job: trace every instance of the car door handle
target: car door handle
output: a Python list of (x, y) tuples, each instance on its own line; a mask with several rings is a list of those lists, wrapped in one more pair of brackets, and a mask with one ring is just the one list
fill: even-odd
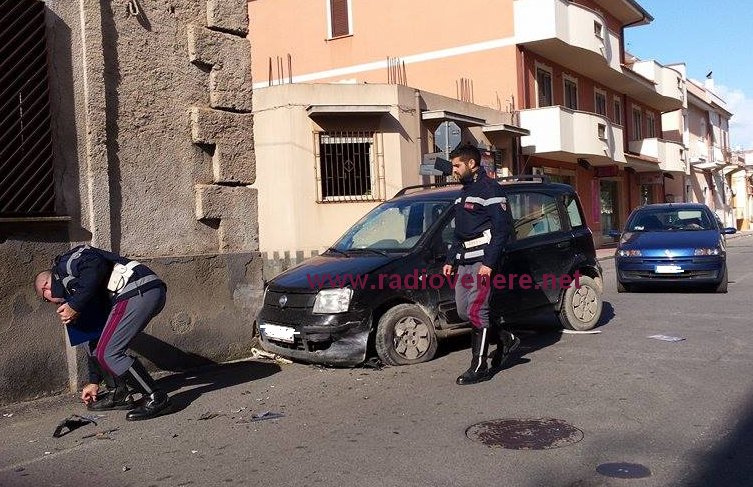
[(570, 242), (566, 241), (564, 242), (560, 242), (556, 244), (556, 248), (562, 249), (571, 247), (570, 246)]

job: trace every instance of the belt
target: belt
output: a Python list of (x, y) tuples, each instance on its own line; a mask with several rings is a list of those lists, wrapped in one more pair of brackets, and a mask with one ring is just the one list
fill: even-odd
[(463, 246), (466, 248), (478, 247), (478, 246), (489, 243), (491, 240), (491, 231), (492, 230), (488, 229), (483, 232), (481, 237), (480, 237), (463, 242)]

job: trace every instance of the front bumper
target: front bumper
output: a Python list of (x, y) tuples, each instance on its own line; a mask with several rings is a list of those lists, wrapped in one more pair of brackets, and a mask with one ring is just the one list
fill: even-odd
[[(282, 309), (264, 306), (257, 317), (257, 324), (259, 328), (263, 348), (268, 351), (287, 358), (319, 364), (343, 366), (355, 366), (365, 361), (369, 334), (371, 326), (369, 313), (357, 311), (339, 314), (315, 315), (308, 309)], [(293, 343), (271, 338), (264, 332), (263, 324), (269, 324), (294, 328)]]
[[(652, 283), (659, 284), (676, 284), (680, 283), (711, 284), (718, 283), (722, 280), (725, 267), (725, 256), (707, 256), (664, 258), (630, 257), (615, 257), (615, 262), (618, 281), (624, 284), (648, 284)], [(681, 269), (681, 272), (664, 273), (657, 271), (657, 266), (675, 266)]]

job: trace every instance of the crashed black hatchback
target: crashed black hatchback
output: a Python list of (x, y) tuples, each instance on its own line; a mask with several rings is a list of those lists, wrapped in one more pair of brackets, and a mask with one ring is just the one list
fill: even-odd
[[(439, 187), (408, 187), (371, 211), (353, 226), (327, 251), (275, 277), (265, 288), (264, 303), (256, 322), (264, 349), (284, 357), (321, 364), (351, 366), (364, 362), (374, 351), (385, 364), (404, 365), (428, 361), (436, 354), (438, 340), (471, 326), (459, 318), (455, 308), (453, 287), (441, 272), (454, 231), (454, 202), (459, 196), (459, 186), (447, 185)], [(586, 225), (579, 199), (572, 186), (548, 182), (548, 178), (540, 177), (524, 181), (519, 177), (502, 185), (514, 219), (514, 237), (508, 244), (492, 289), (490, 314), (511, 323), (534, 312), (548, 309), (556, 313), (563, 327), (587, 331), (595, 326), (601, 315), (602, 276), (590, 230)]]

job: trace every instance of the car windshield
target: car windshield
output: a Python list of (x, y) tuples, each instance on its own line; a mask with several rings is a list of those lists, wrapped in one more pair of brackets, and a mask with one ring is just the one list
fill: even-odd
[(641, 210), (635, 213), (628, 223), (627, 231), (634, 232), (679, 231), (717, 230), (716, 223), (707, 212), (702, 209), (693, 208), (689, 209), (671, 208), (662, 208), (660, 209), (649, 209)]
[(331, 248), (336, 252), (343, 252), (363, 250), (383, 253), (387, 251), (405, 251), (413, 248), (424, 233), (447, 209), (452, 203), (448, 201), (408, 201), (385, 202), (371, 211), (347, 231)]

